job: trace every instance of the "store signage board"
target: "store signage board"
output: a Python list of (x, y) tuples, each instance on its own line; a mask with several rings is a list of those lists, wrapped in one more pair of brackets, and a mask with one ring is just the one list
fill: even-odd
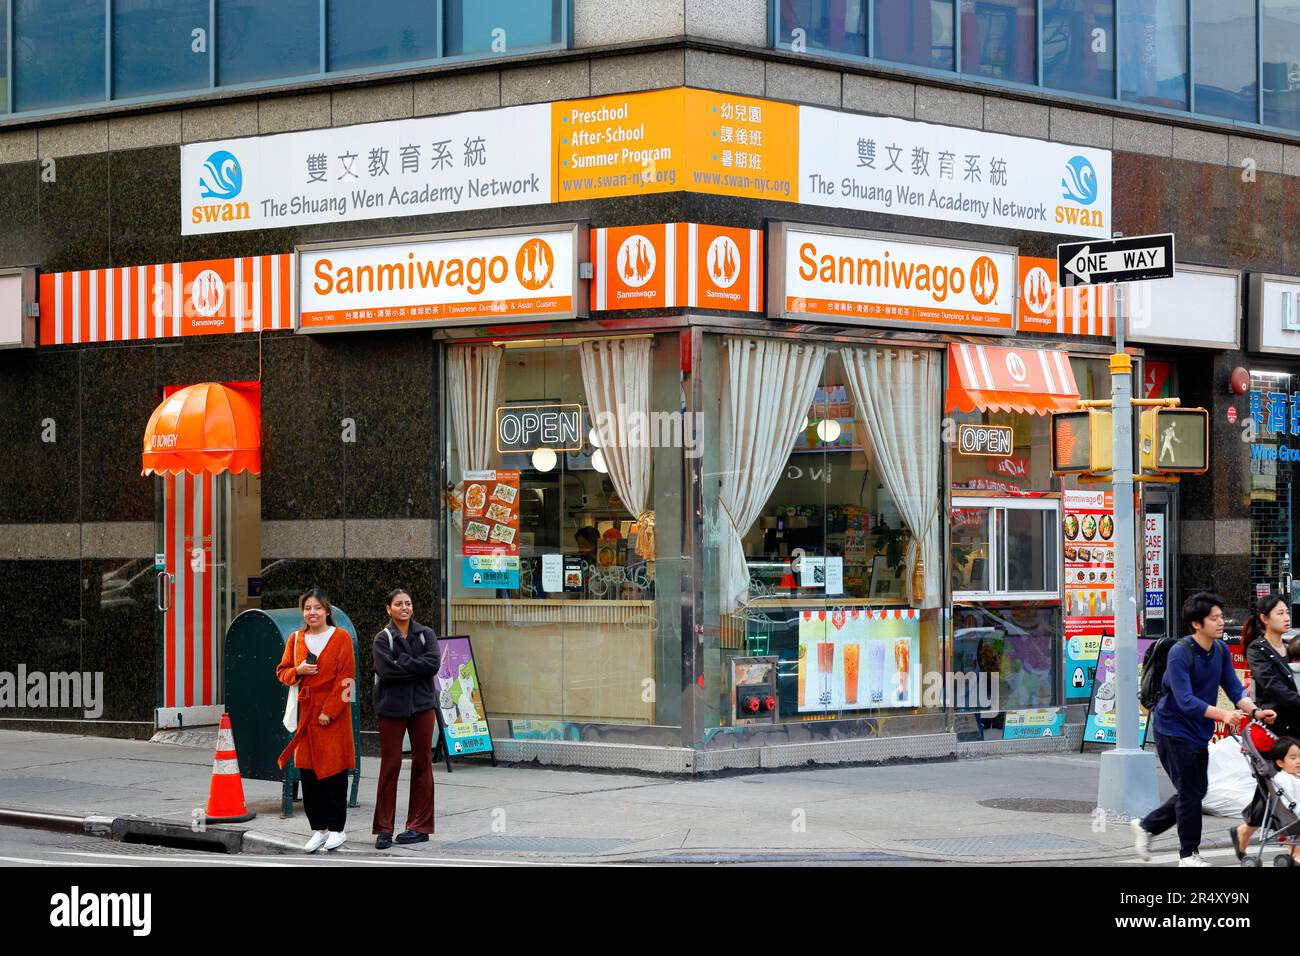
[(451, 636), (439, 639), (441, 661), (436, 680), (442, 729), (442, 742), (448, 757), (453, 758), (479, 753), (492, 753), (493, 749), (481, 684), (479, 680), (470, 636)]
[(479, 325), (573, 318), (581, 301), (577, 268), (581, 250), (577, 225), (523, 231), (495, 230), (477, 233), (459, 233), (400, 241), (378, 241), (354, 245), (334, 244), (301, 248), (298, 253), (298, 331), (308, 333), (361, 329), (372, 330), (428, 326)]
[(181, 157), (182, 233), (189, 235), (458, 212), (682, 191), (786, 202), (1101, 239), (1111, 235), (1111, 151), (889, 117), (873, 116), (683, 87), (659, 90), (183, 145)]
[(768, 313), (775, 317), (797, 318), (816, 315), (829, 322), (1005, 335), (1015, 329), (1016, 255), (1010, 250), (962, 245), (928, 243), (917, 240), (838, 229), (779, 223), (772, 226), (770, 242), (776, 260), (770, 270)]
[(1020, 255), (1019, 260), (1018, 331), (1060, 335), (1082, 335), (1110, 337), (1114, 335), (1115, 291), (1112, 286), (1085, 286), (1063, 287), (1058, 284), (1056, 260)]
[(1173, 278), (1175, 271), (1175, 247), (1172, 233), (1077, 243), (1066, 243), (1058, 246), (1058, 284), (1063, 287)]
[(496, 411), (496, 451), (503, 453), (531, 452), (546, 447), (558, 452), (580, 451), (583, 446), (583, 407), (579, 404), (551, 404), (547, 405), (510, 405), (498, 407)]
[(1014, 429), (1009, 426), (993, 426), (960, 424), (958, 434), (958, 450), (960, 454), (970, 456), (1011, 457), (1014, 446)]

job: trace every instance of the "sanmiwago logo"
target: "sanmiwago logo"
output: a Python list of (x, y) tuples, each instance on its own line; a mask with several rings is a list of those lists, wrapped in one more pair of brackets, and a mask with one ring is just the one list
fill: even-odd
[(894, 257), (888, 249), (879, 257), (820, 254), (814, 242), (802, 242), (799, 247), (799, 277), (806, 282), (817, 281), (833, 285), (925, 292), (937, 303), (944, 302), (950, 294), (959, 295), (967, 291), (980, 305), (989, 305), (996, 298), (999, 286), (998, 269), (988, 256), (978, 256), (971, 265), (969, 272), (961, 266), (910, 261), (904, 256), (924, 254), (923, 249), (915, 253), (903, 250)]
[(618, 256), (618, 274), (623, 283), (631, 288), (640, 288), (653, 276), (657, 263), (657, 254), (653, 244), (649, 239), (639, 234), (635, 234), (626, 238), (620, 246)]
[(250, 219), (249, 208), (247, 201), (237, 203), (229, 202), (241, 193), (243, 185), (243, 171), (237, 158), (229, 151), (219, 150), (212, 153), (205, 162), (203, 171), (199, 177), (200, 197), (221, 200), (211, 204), (196, 204), (191, 209), (191, 221), (195, 224), (206, 222), (225, 222)]
[(708, 252), (708, 274), (715, 285), (723, 289), (731, 288), (740, 274), (740, 251), (735, 242), (728, 236), (719, 236), (711, 242)]
[(1080, 205), (1057, 205), (1056, 210), (1056, 222), (1100, 228), (1104, 227), (1103, 213), (1097, 209), (1087, 210), (1078, 206), (1091, 206), (1098, 198), (1099, 184), (1095, 170), (1089, 159), (1077, 154), (1066, 163), (1064, 176), (1061, 181), (1063, 199)]
[[(498, 254), (462, 257), (455, 255), (418, 257), (413, 250), (402, 260), (352, 266), (338, 265), (328, 256), (322, 256), (313, 267), (313, 291), (319, 296), (384, 293), (419, 289), (462, 288), (472, 295), (480, 295), (491, 284), (498, 285), (506, 282), (511, 276), (511, 264), (506, 256)], [(514, 258), (515, 279), (527, 290), (536, 291), (550, 283), (555, 267), (555, 254), (549, 243), (539, 236), (524, 240)]]
[(73, 885), (68, 893), (56, 893), (51, 898), (50, 925), (57, 928), (98, 928), (121, 927), (130, 928), (136, 937), (151, 935), (151, 893), (82, 893), (77, 885)]

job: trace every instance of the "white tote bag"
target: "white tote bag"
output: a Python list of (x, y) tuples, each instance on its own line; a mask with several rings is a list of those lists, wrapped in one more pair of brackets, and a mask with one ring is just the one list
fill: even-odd
[[(283, 721), (284, 727), (292, 733), (296, 732), (298, 720), (298, 684), (296, 682), (289, 687)], [(294, 657), (296, 658), (297, 632), (293, 633), (294, 643)]]

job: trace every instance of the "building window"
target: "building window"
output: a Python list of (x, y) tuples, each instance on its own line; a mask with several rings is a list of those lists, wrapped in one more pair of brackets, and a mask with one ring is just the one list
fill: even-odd
[(231, 85), (318, 73), (320, 69), (320, 6), (317, 0), (278, 0), (271, 4), (252, 0), (217, 0), (216, 8), (217, 80), (218, 85)]
[(7, 112), (9, 95), (8, 72), (7, 68), (9, 47), (7, 30), (8, 14), (8, 0), (0, 0), (0, 113)]
[(1129, 0), (1121, 5), (1120, 29), (1121, 51), (1121, 98), (1128, 101), (1174, 109), (1188, 109), (1187, 76), (1187, 0)]
[(116, 0), (112, 5), (113, 27), (112, 55), (113, 73), (112, 91), (115, 98), (135, 97), (203, 88), (209, 85), (209, 56), (210, 30), (208, 0)]
[(13, 13), (15, 77), (15, 110), (30, 110), (103, 100), (105, 95), (104, 49), (105, 39), (104, 0), (14, 0)]
[(1194, 104), (1195, 112), (1250, 122), (1258, 121), (1256, 54), (1257, 35), (1256, 0), (1193, 0), (1194, 74), (1195, 87)]
[(449, 56), (498, 53), (502, 54), (560, 43), (563, 37), (564, 4), (558, 0), (445, 0), (445, 53)]
[(962, 19), (961, 23), (962, 71), (966, 73), (1030, 84), (1036, 83), (1035, 47), (1036, 0), (961, 0)]
[(430, 59), (437, 56), (437, 0), (329, 0), (327, 17), (328, 31), (328, 69), (345, 70)]
[(1050, 88), (1108, 98), (1114, 95), (1115, 36), (1114, 31), (1114, 0), (1043, 0), (1042, 47), (1044, 85)]
[(1263, 121), (1267, 125), (1300, 130), (1300, 0), (1263, 0), (1262, 54), (1263, 58)]
[(779, 7), (779, 32), (777, 45), (781, 48), (812, 49), (863, 56), (867, 54), (867, 28), (868, 6), (866, 0), (781, 0)]
[(876, 58), (941, 70), (954, 70), (954, 29), (952, 0), (874, 0), (874, 54)]

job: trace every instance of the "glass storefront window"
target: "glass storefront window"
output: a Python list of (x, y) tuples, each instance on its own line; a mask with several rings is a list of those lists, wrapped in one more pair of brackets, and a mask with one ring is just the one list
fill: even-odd
[(12, 0), (13, 40), (15, 82), (14, 95), (15, 110), (31, 110), (104, 100), (105, 93), (105, 20), (103, 0)]
[(555, 45), (562, 41), (564, 5), (560, 0), (445, 0), (445, 53), (449, 56), (469, 54), (508, 53), (530, 48)]
[(1115, 57), (1114, 14), (1115, 0), (1043, 0), (1042, 47), (1044, 84), (1050, 88), (1108, 98), (1114, 96), (1114, 69)]
[(962, 72), (989, 77), (1031, 84), (1036, 82), (1035, 50), (1036, 46), (1036, 0), (961, 0)]
[(216, 0), (217, 83), (221, 86), (319, 73), (320, 68), (320, 6), (318, 0), (278, 0), (271, 4), (250, 0)]
[(582, 723), (680, 724), (680, 479), (684, 439), (676, 337), (637, 337), (580, 343), (540, 342), (448, 347), (449, 518), (447, 534), (450, 633), (471, 635), (492, 715), (512, 719), (515, 736), (568, 737)]
[(951, 568), (952, 586), (956, 600), (967, 600), (976, 596), (1041, 600), (1059, 600), (1061, 545), (1059, 537), (1060, 511), (1057, 499), (967, 498), (954, 498), (951, 514)]
[(1263, 88), (1264, 124), (1300, 130), (1300, 0), (1262, 0), (1263, 28), (1262, 32)]
[(1258, 120), (1256, 95), (1257, 87), (1256, 58), (1257, 39), (1256, 0), (1193, 0), (1195, 112), (1251, 122)]
[(786, 49), (799, 47), (860, 56), (867, 55), (867, 28), (868, 6), (866, 0), (780, 0), (777, 46)]
[(1187, 77), (1187, 0), (1129, 0), (1120, 7), (1121, 72), (1121, 99), (1148, 105), (1186, 110), (1188, 104)]
[(874, 0), (874, 56), (880, 59), (941, 70), (954, 70), (954, 33), (953, 0)]
[(437, 4), (428, 0), (329, 0), (327, 11), (328, 46), (327, 61), (329, 70), (345, 70), (428, 59), (437, 56)]
[(1058, 663), (1062, 619), (1059, 607), (1029, 606), (970, 605), (957, 604), (953, 614), (953, 672), (962, 675), (978, 674), (980, 693), (990, 688), (996, 695), (980, 709), (1002, 711), (1051, 707), (1060, 703), (1060, 667)]
[[(116, 99), (202, 88), (209, 85), (209, 47), (211, 31), (208, 0), (118, 0), (112, 5), (113, 27), (113, 94)], [(203, 31), (196, 38), (195, 31)]]

